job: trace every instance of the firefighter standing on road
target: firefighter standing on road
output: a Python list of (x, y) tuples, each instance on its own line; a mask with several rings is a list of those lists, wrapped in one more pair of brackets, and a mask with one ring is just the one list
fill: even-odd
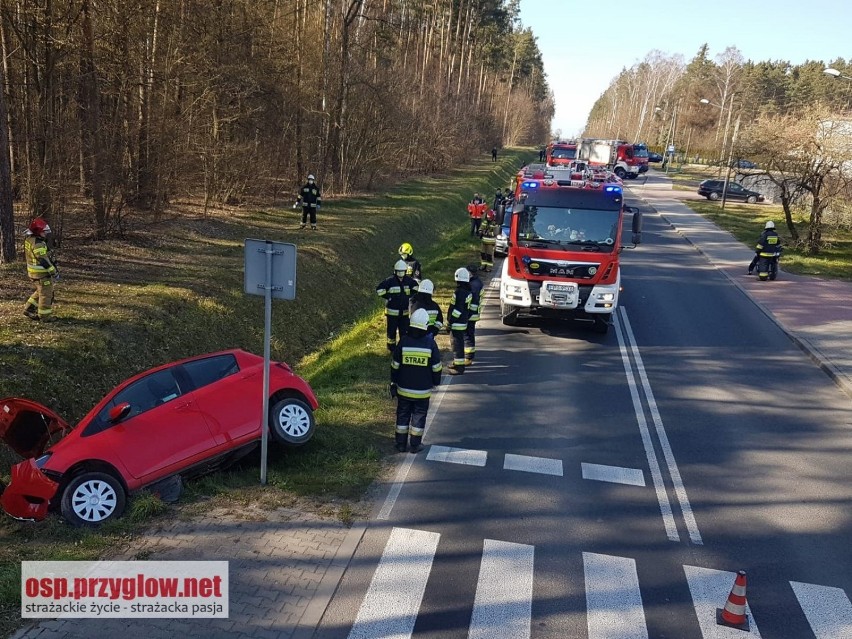
[(46, 240), (46, 235), (52, 231), (45, 220), (39, 217), (32, 221), (27, 229), (24, 246), (27, 274), (35, 286), (35, 291), (26, 302), (24, 314), (31, 319), (49, 322), (54, 320), (52, 307), (54, 296), (54, 279), (57, 274), (57, 269), (49, 250)]
[(317, 213), (321, 205), (322, 198), (320, 188), (315, 182), (315, 178), (313, 174), (309, 174), (307, 178), (307, 183), (301, 187), (297, 200), (293, 207), (296, 208), (301, 205), (303, 211), (300, 229), (305, 229), (309, 215), (312, 230), (317, 230)]
[(775, 228), (775, 223), (772, 221), (767, 221), (764, 230), (759, 238), (755, 248), (755, 254), (751, 262), (748, 267), (748, 275), (752, 275), (754, 269), (757, 265), (761, 256), (775, 258), (780, 252), (781, 240)]
[(408, 266), (406, 274), (419, 282), (422, 278), (422, 268), (420, 262), (413, 255), (413, 246), (409, 243), (405, 242), (399, 247), (398, 252), (400, 257)]
[(422, 309), (426, 311), (429, 316), (428, 332), (433, 338), (442, 330), (444, 320), (443, 315), (439, 306), (432, 298), (434, 291), (434, 285), (431, 280), (425, 279), (419, 283), (418, 291), (411, 299), (409, 310), (409, 317), (413, 318), (416, 311)]
[(412, 294), (418, 290), (418, 283), (406, 274), (408, 266), (403, 260), (398, 260), (394, 266), (394, 274), (380, 283), (376, 289), (377, 294), (386, 300), (386, 307), (385, 311), (387, 323), (387, 349), (393, 351), (397, 344), (397, 332), (400, 337), (406, 334), (409, 318), (409, 304)]
[(486, 272), (490, 272), (493, 267), (494, 255), (496, 243), (497, 227), (494, 210), (486, 212), (486, 219), (480, 230), (479, 234), (481, 239), (480, 256), (480, 268)]
[(467, 266), (471, 296), (471, 301), (469, 306), (470, 314), (465, 332), (464, 341), (464, 349), (465, 365), (468, 366), (472, 365), (476, 353), (475, 336), (476, 324), (480, 319), (481, 298), (482, 294), (483, 284), (481, 280), (478, 276), (478, 268), (474, 263)]
[(396, 428), (395, 433), (396, 449), (401, 452), (405, 451), (410, 440), (410, 453), (417, 453), (422, 449), (421, 443), (425, 427), (432, 387), (439, 385), (442, 371), (441, 355), (435, 341), (428, 336), (429, 315), (425, 309), (419, 309), (412, 314), (408, 334), (402, 337), (394, 351), (391, 366), (391, 396), (397, 398)]
[(453, 375), (463, 374), (465, 370), (465, 337), (471, 312), (470, 308), (472, 300), (470, 281), (470, 274), (467, 268), (461, 267), (455, 271), (454, 278), (457, 284), (453, 299), (448, 308), (447, 315), (447, 320), (451, 334), (453, 353), (453, 365), (448, 368), (448, 372)]

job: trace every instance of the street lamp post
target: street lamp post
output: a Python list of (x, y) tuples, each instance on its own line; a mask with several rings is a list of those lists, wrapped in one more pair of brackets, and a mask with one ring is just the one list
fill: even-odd
[[(727, 190), (730, 179), (731, 168), (733, 157), (734, 144), (738, 131), (740, 123), (740, 118), (738, 116), (731, 142), (728, 157), (726, 174), (724, 182), (721, 204), (721, 208), (724, 210), (726, 202)], [(726, 133), (730, 128), (731, 118), (733, 110), (733, 95), (731, 101), (731, 105), (728, 111), (726, 126)], [(724, 111), (724, 107), (711, 102), (703, 97), (698, 101), (702, 104), (711, 105)], [(723, 149), (723, 161), (725, 155)]]
[(843, 78), (852, 81), (852, 77), (844, 75), (838, 70), (830, 67), (824, 69), (823, 73), (838, 78)]

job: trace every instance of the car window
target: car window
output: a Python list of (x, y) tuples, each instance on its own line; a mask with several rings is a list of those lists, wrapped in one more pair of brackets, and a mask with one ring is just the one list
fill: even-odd
[(734, 183), (730, 183), (728, 188), (732, 191), (737, 192), (742, 192), (743, 188), (738, 184)]
[(151, 374), (138, 380), (117, 393), (112, 399), (98, 414), (83, 434), (89, 435), (107, 428), (111, 425), (108, 415), (111, 408), (124, 403), (130, 403), (131, 409), (128, 418), (132, 417), (174, 400), (182, 394), (172, 369), (166, 369)]
[(239, 371), (239, 367), (234, 354), (226, 354), (197, 360), (183, 364), (182, 368), (189, 378), (192, 385), (193, 390), (198, 389), (218, 381)]

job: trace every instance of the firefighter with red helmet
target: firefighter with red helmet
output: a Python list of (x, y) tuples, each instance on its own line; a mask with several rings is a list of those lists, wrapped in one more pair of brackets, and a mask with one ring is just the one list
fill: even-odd
[(464, 374), (466, 362), (465, 351), (465, 337), (471, 312), (472, 295), (470, 281), (470, 274), (467, 268), (461, 267), (455, 271), (454, 278), (457, 285), (452, 301), (448, 307), (447, 316), (448, 327), (451, 333), (453, 353), (453, 361), (452, 366), (448, 368), (448, 372), (453, 375)]
[(57, 269), (46, 240), (46, 236), (52, 231), (44, 218), (38, 217), (31, 222), (27, 229), (24, 244), (24, 251), (28, 276), (35, 286), (35, 290), (26, 302), (24, 314), (31, 319), (47, 322), (53, 321), (54, 279), (57, 274)]
[(393, 353), (391, 368), (391, 396), (397, 398), (395, 441), (397, 451), (404, 452), (410, 442), (410, 453), (417, 453), (422, 449), (421, 443), (425, 428), (432, 387), (440, 383), (442, 367), (440, 352), (434, 340), (428, 335), (429, 313), (423, 308), (417, 310), (411, 315), (408, 333), (401, 338)]
[(381, 282), (376, 288), (376, 294), (386, 300), (386, 307), (385, 312), (387, 324), (387, 347), (391, 352), (395, 349), (397, 342), (397, 332), (400, 337), (406, 334), (409, 320), (409, 305), (412, 294), (418, 291), (418, 282), (407, 275), (408, 264), (400, 259), (394, 264), (394, 274)]

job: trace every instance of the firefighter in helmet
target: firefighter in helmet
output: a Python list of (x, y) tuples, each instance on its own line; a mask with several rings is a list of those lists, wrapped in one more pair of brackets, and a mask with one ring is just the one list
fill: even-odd
[(493, 269), (494, 255), (496, 244), (497, 227), (494, 210), (486, 212), (485, 221), (481, 227), (479, 233), (481, 239), (480, 256), (480, 268), (485, 272), (489, 272)]
[(452, 301), (448, 307), (447, 316), (448, 327), (451, 333), (453, 353), (453, 361), (452, 366), (448, 368), (448, 372), (453, 375), (464, 374), (466, 362), (465, 351), (465, 337), (471, 312), (472, 295), (470, 281), (470, 274), (467, 268), (461, 267), (455, 271), (454, 278), (457, 285)]
[(754, 269), (757, 265), (761, 256), (768, 257), (775, 259), (781, 254), (781, 240), (775, 228), (775, 223), (771, 220), (766, 222), (764, 230), (759, 238), (755, 248), (755, 254), (751, 262), (748, 267), (748, 275), (752, 275)]
[(394, 274), (381, 282), (376, 288), (376, 293), (386, 301), (386, 307), (385, 312), (387, 324), (387, 349), (393, 351), (397, 343), (397, 332), (400, 337), (406, 334), (409, 318), (409, 304), (412, 294), (418, 290), (418, 283), (406, 274), (408, 266), (404, 260), (398, 260), (394, 266)]
[(24, 314), (31, 319), (49, 322), (54, 320), (52, 307), (54, 296), (54, 280), (57, 274), (57, 269), (48, 247), (46, 236), (52, 231), (44, 218), (38, 217), (31, 222), (25, 234), (24, 249), (28, 277), (34, 284), (35, 290), (26, 302)]
[(400, 244), (398, 251), (400, 257), (408, 266), (406, 274), (419, 282), (422, 278), (422, 272), (421, 264), (413, 254), (413, 248), (411, 244), (407, 242)]
[(442, 329), (444, 320), (440, 307), (432, 298), (434, 291), (434, 285), (431, 280), (425, 279), (419, 283), (418, 291), (411, 299), (409, 310), (412, 319), (415, 312), (420, 309), (424, 309), (429, 315), (428, 333), (434, 338)]
[(317, 213), (320, 208), (322, 202), (321, 191), (315, 180), (314, 174), (309, 174), (305, 185), (300, 188), (296, 203), (294, 203), (293, 208), (302, 207), (302, 218), (300, 228), (304, 230), (309, 216), (312, 230), (317, 230)]
[(417, 453), (422, 449), (421, 443), (425, 428), (432, 387), (440, 383), (442, 367), (440, 352), (435, 342), (428, 334), (429, 316), (425, 309), (419, 309), (412, 314), (408, 333), (401, 338), (393, 353), (391, 368), (391, 396), (397, 398), (395, 441), (397, 451), (404, 452), (410, 442), (410, 453)]
[(476, 352), (475, 334), (476, 324), (480, 319), (481, 302), (483, 283), (478, 276), (478, 268), (476, 264), (471, 264), (466, 267), (469, 275), (469, 285), (471, 296), (471, 300), (469, 305), (470, 313), (464, 336), (464, 351), (465, 365), (468, 366), (472, 365), (475, 358)]

